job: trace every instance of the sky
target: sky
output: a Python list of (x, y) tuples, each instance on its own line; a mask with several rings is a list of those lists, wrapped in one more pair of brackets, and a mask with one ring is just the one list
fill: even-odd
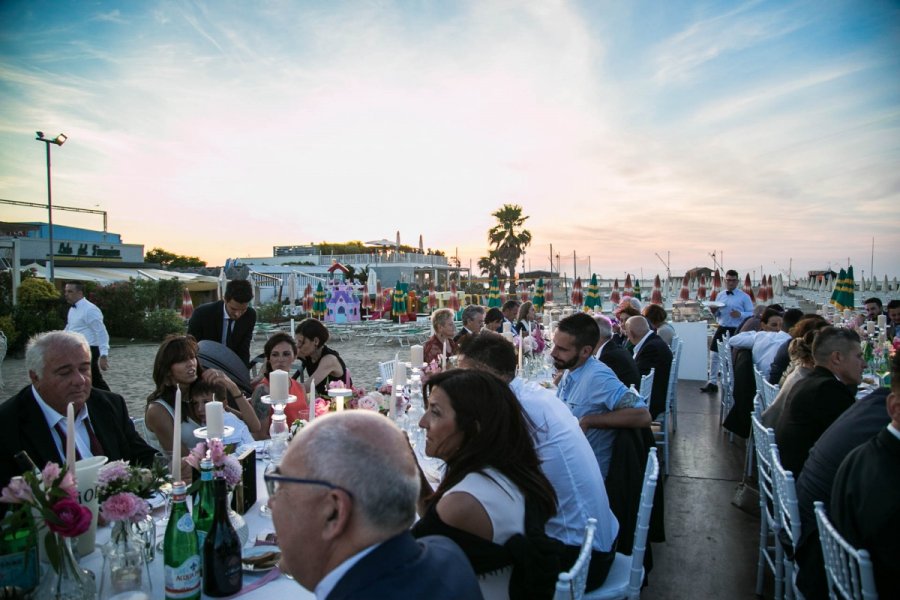
[[(627, 272), (648, 277), (700, 266), (713, 266), (712, 252), (729, 269), (775, 274), (854, 265), (856, 276), (900, 275), (900, 7), (893, 1), (524, 1), (143, 1), (139, 2), (6, 0), (0, 4), (0, 199), (47, 203), (45, 145), (34, 141), (35, 131), (69, 136), (63, 147), (52, 147), (53, 204), (107, 210), (110, 230), (129, 242), (199, 257), (217, 266), (229, 258), (271, 256), (273, 245), (394, 238), (457, 255), (465, 267), (487, 253), (491, 213), (505, 204), (522, 205), (533, 240), (524, 258), (527, 269), (548, 269), (551, 251), (560, 254), (562, 272), (617, 277)], [(0, 221), (46, 221), (46, 210), (0, 205)], [(100, 216), (54, 211), (55, 223), (101, 229)]]

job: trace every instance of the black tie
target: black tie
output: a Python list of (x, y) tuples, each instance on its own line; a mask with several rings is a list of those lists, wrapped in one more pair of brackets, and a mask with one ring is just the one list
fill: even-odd
[(734, 292), (730, 290), (729, 290), (725, 292), (727, 293), (725, 294), (729, 295), (733, 295)]
[(233, 325), (234, 321), (231, 319), (227, 319), (226, 326), (225, 346), (230, 346), (230, 342), (232, 335), (233, 329)]

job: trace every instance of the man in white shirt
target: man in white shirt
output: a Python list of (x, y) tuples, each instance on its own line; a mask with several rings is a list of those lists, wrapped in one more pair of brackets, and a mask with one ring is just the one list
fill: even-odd
[(707, 393), (714, 393), (718, 391), (718, 379), (719, 361), (717, 342), (727, 335), (733, 336), (742, 322), (753, 314), (753, 303), (749, 296), (737, 287), (739, 282), (739, 274), (734, 270), (727, 270), (725, 278), (726, 290), (718, 294), (715, 300), (725, 305), (713, 310), (717, 320), (718, 326), (710, 344), (710, 361), (708, 382), (700, 390)]
[(753, 360), (756, 367), (762, 373), (764, 377), (768, 378), (773, 361), (780, 347), (791, 338), (789, 333), (782, 330), (783, 314), (779, 310), (769, 307), (763, 313), (761, 320), (762, 331), (748, 331), (734, 335), (730, 338), (729, 345), (733, 348), (739, 348), (752, 349)]
[(101, 372), (109, 369), (109, 336), (103, 321), (103, 315), (99, 308), (84, 297), (84, 284), (80, 281), (69, 281), (64, 288), (64, 297), (70, 305), (65, 330), (81, 334), (87, 339), (91, 353), (91, 370), (92, 386), (103, 390), (110, 391), (109, 387), (103, 378)]

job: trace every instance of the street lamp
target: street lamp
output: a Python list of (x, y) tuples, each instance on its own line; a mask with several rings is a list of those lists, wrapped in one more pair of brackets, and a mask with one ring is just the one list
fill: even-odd
[(49, 245), (50, 252), (49, 257), (49, 282), (54, 283), (54, 250), (53, 231), (52, 208), (51, 173), (51, 159), (50, 144), (54, 144), (61, 147), (67, 139), (66, 135), (61, 133), (54, 138), (45, 138), (44, 133), (40, 131), (36, 131), (36, 140), (45, 143), (46, 147), (47, 180), (48, 200)]

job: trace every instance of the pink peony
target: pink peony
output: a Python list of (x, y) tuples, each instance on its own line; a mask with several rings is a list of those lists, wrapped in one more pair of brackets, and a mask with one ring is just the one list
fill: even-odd
[(315, 412), (316, 416), (322, 416), (328, 414), (329, 410), (330, 404), (329, 402), (321, 398), (316, 400), (315, 407)]
[(130, 477), (130, 469), (127, 461), (117, 460), (104, 465), (100, 470), (98, 476), (98, 483), (102, 488), (107, 484), (118, 481), (127, 481)]
[(229, 486), (234, 486), (241, 482), (243, 472), (241, 466), (237, 459), (229, 455), (222, 466), (222, 471), (226, 481)]
[(102, 503), (100, 507), (100, 511), (104, 519), (110, 522), (128, 520), (136, 522), (147, 516), (148, 512), (148, 507), (147, 502), (130, 492), (123, 492), (112, 496)]
[(60, 466), (56, 463), (52, 462), (48, 462), (45, 466), (41, 473), (41, 477), (44, 489), (49, 489), (54, 481), (58, 478), (61, 471)]
[(364, 410), (377, 411), (381, 408), (381, 403), (378, 398), (380, 397), (383, 401), (383, 396), (377, 392), (373, 392), (359, 399), (359, 408)]
[(214, 465), (221, 465), (225, 459), (225, 447), (222, 440), (216, 439), (208, 440), (208, 445), (210, 457)]
[(74, 499), (78, 496), (77, 484), (73, 472), (66, 472), (59, 484), (60, 489), (69, 494), (70, 497)]
[(16, 476), (11, 479), (8, 486), (3, 488), (0, 494), (0, 502), (11, 504), (33, 503), (34, 499), (31, 487), (22, 476)]
[(52, 512), (54, 513), (58, 522), (47, 520), (47, 526), (54, 533), (67, 537), (75, 537), (85, 532), (89, 529), (92, 519), (91, 511), (87, 507), (83, 506), (73, 499), (69, 498), (58, 500), (51, 508)]
[(205, 442), (200, 442), (191, 449), (189, 453), (184, 459), (190, 466), (196, 469), (200, 470), (200, 463), (206, 456), (207, 447)]

